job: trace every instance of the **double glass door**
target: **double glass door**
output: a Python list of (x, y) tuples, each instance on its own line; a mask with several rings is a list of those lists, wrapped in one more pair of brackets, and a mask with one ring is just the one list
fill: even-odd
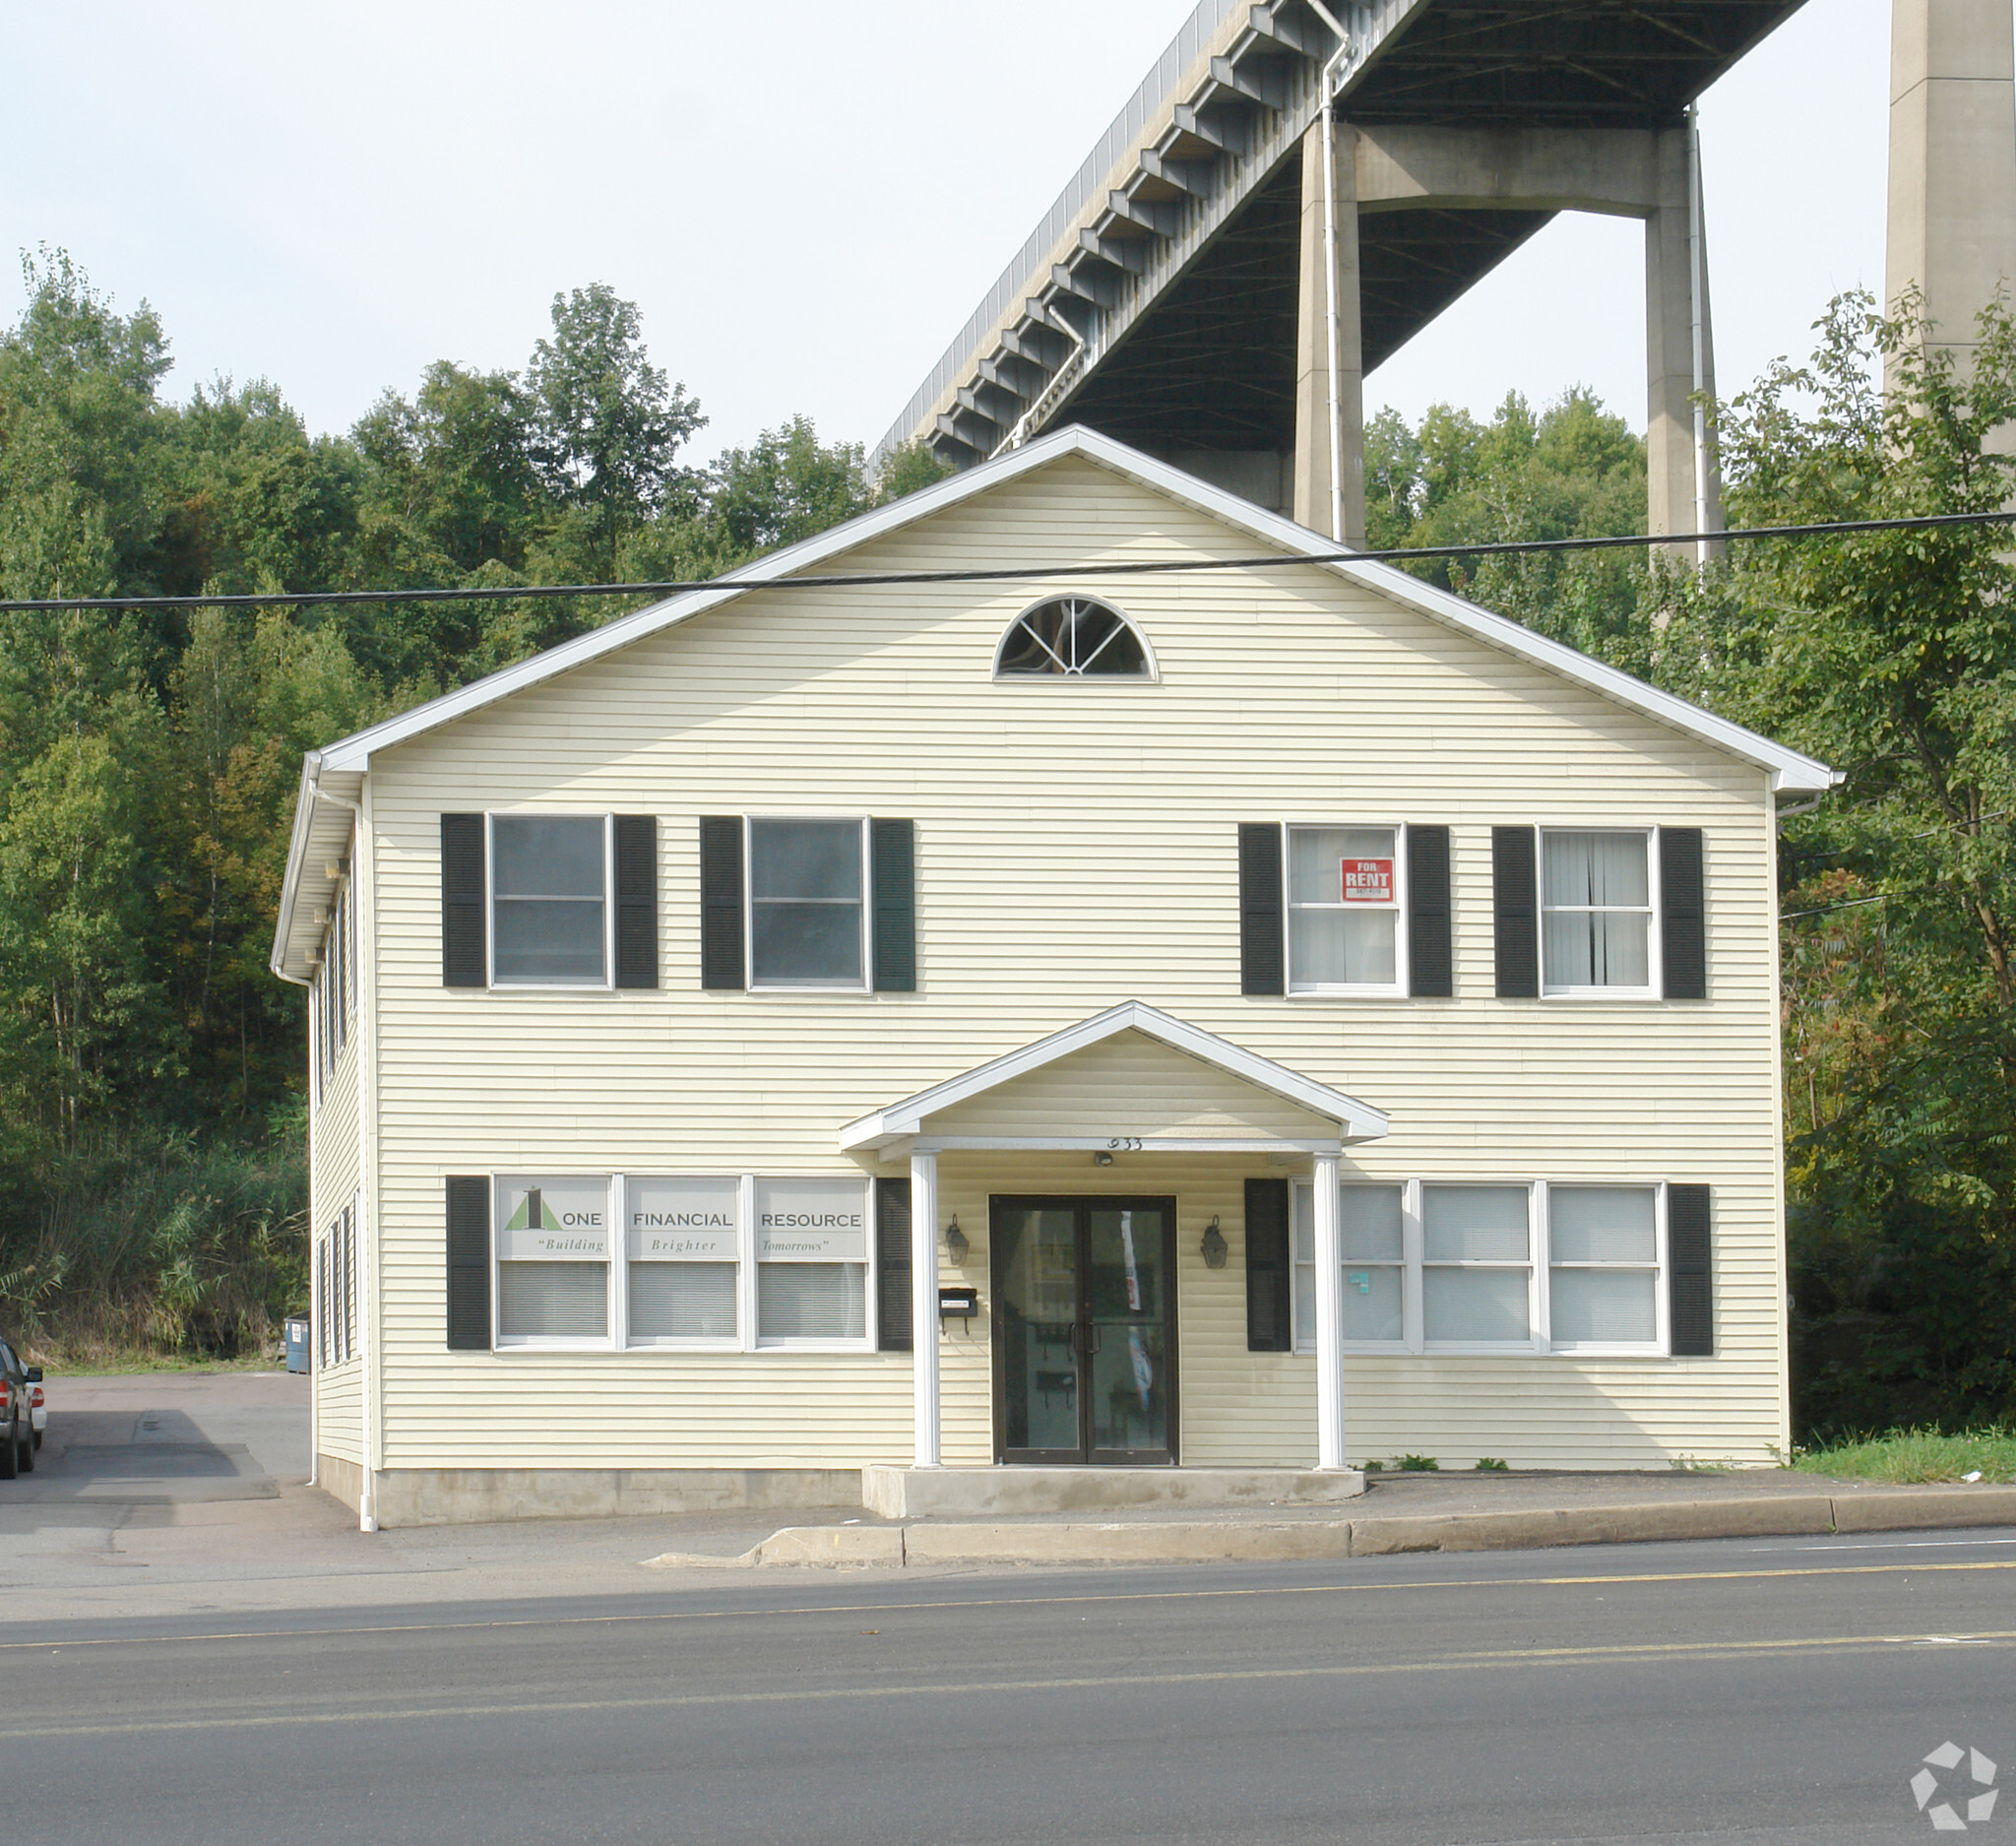
[(1175, 1459), (1174, 1327), (1173, 1323), (1174, 1203), (1172, 1199), (1098, 1197), (997, 1197), (991, 1202), (991, 1234), (997, 1451), (1004, 1462), (1172, 1464)]

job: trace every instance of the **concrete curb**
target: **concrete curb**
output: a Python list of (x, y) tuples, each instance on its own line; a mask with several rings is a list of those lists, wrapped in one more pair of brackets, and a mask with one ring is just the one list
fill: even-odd
[(965, 1563), (1075, 1564), (1294, 1561), (1414, 1553), (1531, 1549), (1585, 1545), (2016, 1525), (2016, 1486), (1901, 1489), (1864, 1495), (1770, 1495), (1582, 1507), (1267, 1523), (1228, 1520), (1004, 1524), (952, 1522), (892, 1526), (850, 1525), (784, 1528), (739, 1557), (669, 1552), (644, 1561), (649, 1568), (746, 1568), (788, 1565), (895, 1566)]

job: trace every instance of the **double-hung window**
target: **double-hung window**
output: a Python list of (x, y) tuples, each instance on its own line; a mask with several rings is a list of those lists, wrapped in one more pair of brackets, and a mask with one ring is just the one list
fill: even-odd
[[(1649, 1356), (1711, 1352), (1707, 1188), (1655, 1183), (1519, 1182), (1351, 1182), (1340, 1190), (1342, 1338), (1349, 1349), (1366, 1352), (1459, 1353), (1548, 1352)], [(1317, 1324), (1312, 1187), (1301, 1181), (1293, 1187), (1295, 1350), (1314, 1352)], [(1691, 1270), (1669, 1250), (1668, 1196), (1691, 1196), (1697, 1244)], [(1704, 1323), (1688, 1341), (1679, 1332), (1682, 1298)]]
[[(1406, 1335), (1407, 1265), (1405, 1224), (1405, 1186), (1349, 1182), (1341, 1189), (1340, 1226), (1343, 1260), (1341, 1327), (1347, 1346), (1401, 1351)], [(1296, 1350), (1313, 1352), (1316, 1342), (1316, 1301), (1312, 1187), (1300, 1183), (1294, 1189), (1295, 1290)]]
[(758, 1340), (760, 1345), (822, 1344), (864, 1341), (868, 1336), (868, 1211), (866, 1182), (852, 1180), (756, 1179)]
[(1289, 991), (1300, 994), (1397, 994), (1406, 991), (1406, 933), (1399, 925), (1405, 899), (1399, 828), (1292, 825), (1287, 830), (1288, 872)]
[(746, 823), (749, 875), (748, 949), (751, 987), (760, 987), (859, 989), (868, 986), (867, 886), (868, 823), (863, 819), (749, 818)]
[(743, 1187), (735, 1178), (629, 1178), (623, 1182), (626, 1214), (628, 1343), (633, 1346), (674, 1345), (692, 1342), (735, 1344), (739, 1333), (738, 1288)]
[(493, 1183), (496, 1335), (497, 1346), (564, 1346), (606, 1342), (609, 1326), (610, 1247), (610, 1180), (608, 1176), (498, 1176)]
[(1422, 1187), (1422, 1333), (1428, 1347), (1530, 1346), (1533, 1339), (1533, 1194), (1529, 1185), (1427, 1184)]
[(610, 897), (608, 887), (609, 816), (494, 815), (489, 819), (490, 905), (490, 982), (495, 987), (604, 987), (608, 985)]
[(1556, 1349), (1601, 1348), (1660, 1349), (1667, 1339), (1661, 1323), (1662, 1232), (1659, 1187), (1554, 1184), (1546, 1187), (1550, 1342)]
[(1542, 830), (1541, 857), (1543, 993), (1562, 996), (1656, 997), (1655, 970), (1659, 963), (1656, 923), (1657, 907), (1650, 829), (1612, 831)]

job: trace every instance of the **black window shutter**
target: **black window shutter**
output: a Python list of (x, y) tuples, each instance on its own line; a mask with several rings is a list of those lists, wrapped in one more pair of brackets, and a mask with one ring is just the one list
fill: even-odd
[(486, 873), (484, 817), (479, 813), (444, 813), (441, 817), (442, 948), (443, 986), (453, 987), (484, 987), (487, 984)]
[(1285, 1178), (1248, 1178), (1245, 1182), (1244, 1226), (1249, 1352), (1292, 1351), (1292, 1267), (1289, 1181)]
[(616, 914), (614, 986), (618, 988), (654, 988), (658, 986), (657, 819), (648, 815), (615, 815), (613, 824), (614, 834)]
[(872, 985), (875, 991), (914, 992), (916, 985), (914, 876), (914, 822), (905, 819), (875, 819), (871, 821)]
[(490, 1277), (490, 1181), (485, 1176), (451, 1176), (446, 1178), (446, 1218), (447, 1346), (450, 1351), (488, 1351), (491, 1345)]
[(1238, 829), (1241, 992), (1252, 995), (1282, 995), (1285, 991), (1285, 970), (1282, 872), (1282, 830), (1278, 822), (1241, 823)]
[(1492, 828), (1495, 991), (1498, 997), (1539, 997), (1539, 930), (1535, 829), (1529, 826), (1501, 826)]
[(1662, 908), (1661, 934), (1665, 999), (1706, 999), (1705, 905), (1703, 836), (1701, 828), (1661, 828), (1659, 833)]
[(700, 820), (702, 910), (702, 987), (712, 989), (741, 989), (745, 987), (743, 896), (743, 822), (739, 816), (703, 816)]
[(1710, 1186), (1699, 1184), (1670, 1184), (1668, 1188), (1668, 1240), (1670, 1351), (1675, 1356), (1713, 1356), (1713, 1339)]
[(876, 1182), (876, 1200), (878, 1350), (889, 1352), (906, 1352), (914, 1350), (912, 1284), (913, 1279), (911, 1186), (908, 1179), (879, 1178)]
[(1450, 828), (1445, 825), (1410, 825), (1407, 831), (1409, 912), (1408, 916), (1410, 993), (1421, 997), (1450, 997), (1453, 993), (1453, 968), (1451, 919)]

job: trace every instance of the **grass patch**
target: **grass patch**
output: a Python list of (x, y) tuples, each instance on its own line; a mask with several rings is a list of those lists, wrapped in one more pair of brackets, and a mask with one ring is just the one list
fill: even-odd
[(1955, 1434), (1922, 1427), (1849, 1439), (1797, 1451), (1791, 1464), (1795, 1469), (1846, 1479), (1861, 1479), (1899, 1485), (1955, 1482), (1978, 1470), (1984, 1482), (2016, 1481), (2016, 1428), (1999, 1424)]
[(1439, 1462), (1435, 1457), (1413, 1454), (1408, 1454), (1399, 1458), (1398, 1465), (1401, 1472), (1439, 1472)]

